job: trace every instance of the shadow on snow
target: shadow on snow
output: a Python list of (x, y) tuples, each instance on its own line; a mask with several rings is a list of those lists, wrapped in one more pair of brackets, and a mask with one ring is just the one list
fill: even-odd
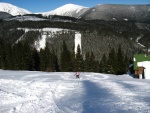
[[(93, 82), (86, 80), (88, 81), (83, 81), (83, 84), (85, 88), (85, 95), (82, 97), (84, 97), (83, 101), (84, 99), (83, 106), (83, 112), (81, 113), (129, 113), (129, 112), (126, 108), (126, 110), (119, 107), (119, 102), (120, 102), (119, 98), (118, 98), (111, 93), (110, 90), (108, 90), (100, 86), (98, 86), (100, 85), (95, 83), (97, 82)], [(136, 113), (135, 111), (130, 111), (133, 113), (135, 112)]]

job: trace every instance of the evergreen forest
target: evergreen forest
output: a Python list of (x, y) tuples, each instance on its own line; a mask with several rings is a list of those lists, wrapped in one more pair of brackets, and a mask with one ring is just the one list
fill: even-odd
[[(59, 72), (73, 72), (77, 71), (84, 72), (94, 72), (107, 73), (119, 75), (127, 73), (129, 64), (132, 60), (133, 55), (136, 53), (144, 53), (144, 49), (148, 51), (150, 47), (150, 42), (149, 38), (150, 34), (148, 29), (139, 29), (136, 25), (137, 23), (132, 21), (125, 22), (121, 21), (117, 22), (113, 21), (95, 20), (85, 20), (68, 17), (54, 16), (46, 18), (50, 20), (42, 21), (6, 21), (0, 20), (0, 69), (11, 70), (25, 70), (36, 71)], [(73, 48), (75, 48), (74, 41), (75, 32), (80, 32), (82, 36), (81, 41), (82, 42), (81, 47), (78, 45), (76, 54)], [(45, 43), (46, 47), (38, 49), (33, 45), (41, 39), (42, 35), (46, 35), (48, 37)], [(44, 28), (55, 28), (66, 29), (69, 31), (55, 32), (57, 33), (50, 32), (46, 32), (34, 29), (42, 29)], [(149, 23), (138, 23), (139, 24), (144, 27), (149, 28)], [(145, 47), (141, 47), (138, 43), (145, 45)], [(24, 29), (33, 29), (27, 31)], [(139, 39), (137, 44), (137, 36)], [(41, 16), (40, 14), (36, 16)]]
[(36, 50), (35, 48), (31, 47), (29, 43), (25, 41), (23, 42), (19, 42), (13, 46), (11, 46), (8, 44), (3, 43), (2, 39), (0, 42), (0, 68), (6, 70), (23, 70), (38, 71), (57, 72), (72, 72), (76, 71), (83, 72), (94, 72), (107, 73), (116, 74), (118, 75), (126, 73), (128, 69), (129, 61), (130, 60), (127, 55), (125, 55), (121, 49), (121, 45), (116, 52), (113, 47), (110, 52), (108, 58), (104, 53), (101, 61), (97, 61), (94, 56), (93, 52), (87, 52), (84, 59), (80, 49), (80, 47), (78, 44), (76, 55), (74, 52), (70, 52), (65, 42), (66, 41), (63, 41), (62, 46), (62, 51), (60, 55), (60, 59), (58, 59), (58, 57), (55, 53), (54, 51), (50, 51), (50, 50), (47, 43), (45, 49), (40, 49), (40, 51)]

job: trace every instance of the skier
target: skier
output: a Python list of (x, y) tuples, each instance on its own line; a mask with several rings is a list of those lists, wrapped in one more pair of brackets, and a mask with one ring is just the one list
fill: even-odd
[(76, 78), (80, 78), (79, 75), (80, 77), (80, 73), (78, 72), (76, 72), (74, 76), (76, 76)]

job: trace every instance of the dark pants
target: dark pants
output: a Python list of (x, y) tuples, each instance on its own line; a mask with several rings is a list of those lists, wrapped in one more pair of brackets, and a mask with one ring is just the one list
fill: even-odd
[(76, 78), (79, 78), (79, 75), (76, 75)]

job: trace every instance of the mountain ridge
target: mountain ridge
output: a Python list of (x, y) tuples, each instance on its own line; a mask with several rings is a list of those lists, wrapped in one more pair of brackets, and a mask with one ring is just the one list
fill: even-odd
[(45, 16), (51, 15), (55, 15), (66, 16), (77, 17), (83, 14), (88, 8), (86, 7), (74, 4), (66, 4), (62, 6), (55, 9), (54, 10), (42, 13), (41, 14)]
[(84, 13), (84, 14), (80, 17), (85, 19), (88, 20), (98, 20), (115, 21), (149, 21), (150, 19), (150, 5), (146, 4), (148, 5), (127, 5), (121, 4), (123, 5), (113, 4), (100, 4), (98, 5), (97, 5), (91, 8)]
[(31, 14), (31, 12), (27, 10), (16, 6), (8, 3), (0, 2), (0, 11), (8, 13), (14, 16), (18, 15)]
[(136, 5), (130, 4), (132, 5), (124, 4), (98, 4), (95, 6), (90, 8), (74, 4), (69, 3), (55, 9), (47, 12), (37, 13), (32, 13), (25, 9), (12, 5), (8, 3), (0, 2), (0, 11), (6, 12), (14, 16), (18, 15), (33, 14), (41, 14), (44, 16), (55, 15), (64, 16), (68, 16), (77, 18), (81, 18), (87, 20), (98, 20), (115, 21), (129, 21), (148, 22), (150, 19), (150, 4), (140, 4)]

